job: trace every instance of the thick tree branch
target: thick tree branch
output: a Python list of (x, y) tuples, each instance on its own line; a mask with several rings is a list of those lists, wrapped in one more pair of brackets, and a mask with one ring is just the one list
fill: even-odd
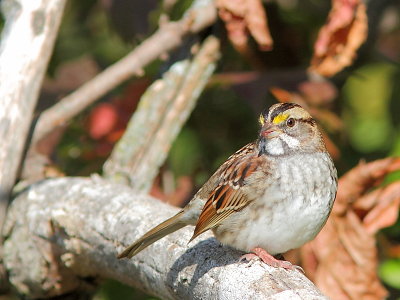
[(116, 255), (125, 246), (158, 222), (175, 213), (177, 209), (162, 203), (146, 195), (135, 195), (132, 190), (126, 186), (111, 184), (102, 179), (62, 178), (42, 182), (31, 187), (17, 197), (10, 208), (5, 227), (4, 262), (9, 272), (10, 280), (18, 290), (32, 297), (46, 297), (63, 294), (82, 288), (86, 282), (92, 282), (96, 278), (113, 278), (165, 299), (326, 299), (305, 276), (299, 272), (273, 268), (257, 262), (250, 264), (237, 262), (241, 253), (222, 246), (209, 233), (203, 235), (187, 246), (193, 228), (187, 227), (157, 242), (132, 259), (117, 260)]
[(174, 140), (193, 109), (200, 94), (216, 66), (216, 62), (219, 57), (219, 40), (213, 36), (209, 36), (203, 43), (200, 49), (191, 61), (187, 59), (174, 63), (168, 72), (164, 74), (163, 78), (158, 80), (151, 85), (141, 99), (140, 104), (131, 120), (125, 133), (114, 149), (112, 154), (104, 167), (105, 175), (118, 181), (127, 182), (138, 191), (148, 192), (160, 166), (164, 161)]
[(31, 122), (39, 91), (49, 58), (51, 54), (66, 0), (57, 0), (53, 1), (41, 0), (2, 0), (1, 7), (6, 19), (6, 23), (2, 33), (0, 49), (0, 135), (0, 231), (4, 217), (9, 195), (16, 179), (17, 174)]
[(181, 45), (183, 38), (190, 33), (195, 33), (200, 31), (214, 23), (216, 19), (216, 9), (212, 0), (197, 0), (185, 14), (183, 18), (176, 22), (170, 22), (163, 25), (150, 37), (147, 39), (126, 56), (113, 65), (109, 67), (78, 89), (41, 114), (37, 122), (32, 139), (31, 145), (34, 146), (42, 138), (52, 131), (54, 127), (63, 125), (92, 103), (121, 83), (134, 75), (141, 74), (145, 66), (162, 55)]

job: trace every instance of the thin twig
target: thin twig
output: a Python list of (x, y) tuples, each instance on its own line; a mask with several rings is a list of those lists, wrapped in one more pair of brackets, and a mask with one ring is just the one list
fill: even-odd
[(216, 61), (219, 56), (219, 40), (210, 35), (205, 41), (192, 62), (186, 60), (175, 63), (162, 79), (155, 82), (142, 97), (140, 104), (128, 127), (126, 132), (117, 145), (109, 159), (106, 163), (104, 169), (106, 176), (119, 180), (129, 181), (131, 186), (146, 193), (150, 187), (159, 167), (165, 159), (172, 143), (194, 107), (198, 97), (215, 68)]
[(197, 0), (191, 7), (180, 21), (168, 23), (159, 28), (156, 32), (137, 47), (133, 51), (110, 67), (106, 69), (91, 80), (69, 95), (62, 99), (56, 104), (42, 113), (39, 118), (35, 127), (30, 147), (34, 147), (39, 140), (44, 137), (58, 126), (62, 126), (84, 109), (99, 98), (124, 81), (133, 76), (142, 74), (144, 67), (148, 64), (167, 52), (181, 45), (183, 37), (188, 34), (198, 32), (214, 23), (216, 19), (216, 10), (213, 1), (209, 0)]

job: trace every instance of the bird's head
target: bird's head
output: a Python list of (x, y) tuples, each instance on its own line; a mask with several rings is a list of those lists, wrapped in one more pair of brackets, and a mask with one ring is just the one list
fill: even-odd
[(258, 140), (259, 155), (265, 154), (273, 156), (277, 156), (286, 155), (291, 153), (310, 152), (325, 152), (326, 150), (324, 143), (315, 121), (307, 111), (297, 104), (291, 103), (279, 103), (270, 107), (269, 110), (261, 114), (259, 120), (261, 127)]

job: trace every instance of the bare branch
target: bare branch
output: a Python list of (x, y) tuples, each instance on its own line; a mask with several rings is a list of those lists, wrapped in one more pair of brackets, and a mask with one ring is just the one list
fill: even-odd
[(131, 186), (140, 191), (147, 192), (151, 185), (160, 165), (164, 162), (172, 143), (192, 111), (199, 96), (209, 78), (215, 69), (216, 61), (219, 56), (219, 40), (211, 35), (204, 42), (197, 54), (191, 62), (185, 60), (175, 63), (163, 77), (152, 84), (142, 98), (139, 106), (128, 126), (127, 130), (115, 148), (110, 158), (106, 163), (104, 168), (106, 176), (119, 180), (127, 178)]
[(62, 99), (56, 104), (42, 113), (38, 119), (31, 143), (33, 146), (42, 138), (54, 129), (54, 127), (63, 125), (89, 105), (118, 85), (132, 76), (141, 74), (145, 66), (169, 51), (181, 45), (183, 37), (191, 33), (196, 33), (210, 25), (216, 20), (216, 10), (213, 1), (209, 0), (197, 0), (180, 21), (166, 23), (156, 31), (152, 36), (147, 39), (126, 56), (111, 66), (106, 69), (74, 92)]
[(67, 178), (44, 181), (31, 187), (14, 200), (9, 212), (5, 227), (4, 261), (10, 275), (10, 280), (17, 289), (33, 298), (60, 295), (82, 288), (85, 284), (85, 277), (92, 282), (97, 278), (111, 278), (121, 281), (164, 299), (326, 299), (305, 276), (299, 272), (270, 267), (257, 261), (252, 264), (237, 262), (242, 253), (222, 246), (212, 237), (211, 233), (202, 235), (188, 246), (187, 243), (194, 228), (188, 227), (168, 236), (154, 244), (132, 259), (116, 260), (117, 252), (152, 226), (175, 213), (177, 209), (160, 202), (146, 195), (135, 195), (131, 188), (121, 185), (111, 184), (101, 179)]
[(44, 0), (3, 0), (1, 6), (6, 19), (6, 24), (3, 30), (0, 48), (0, 80), (1, 84), (0, 93), (0, 205), (0, 230), (4, 219), (9, 195), (17, 176), (18, 169), (23, 152), (42, 80), (51, 54), (65, 4), (65, 0), (48, 1)]

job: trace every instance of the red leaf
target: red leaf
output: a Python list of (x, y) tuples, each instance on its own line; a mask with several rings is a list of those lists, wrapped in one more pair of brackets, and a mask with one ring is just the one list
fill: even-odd
[(115, 107), (112, 104), (104, 103), (95, 107), (92, 111), (89, 118), (89, 122), (88, 126), (89, 134), (93, 139), (99, 139), (105, 136), (110, 133), (113, 129), (118, 120), (118, 115)]

